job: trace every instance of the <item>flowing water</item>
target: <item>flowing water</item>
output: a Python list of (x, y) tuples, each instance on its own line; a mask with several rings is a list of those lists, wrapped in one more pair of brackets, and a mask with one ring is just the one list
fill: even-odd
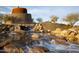
[(45, 34), (46, 35), (42, 35), (44, 36), (42, 37), (40, 42), (39, 40), (40, 44), (36, 43), (35, 42), (34, 46), (42, 46), (48, 48), (50, 53), (79, 53), (79, 45), (75, 44), (69, 43), (69, 45), (60, 44), (56, 44), (54, 39), (53, 41), (52, 39), (52, 44), (51, 42), (50, 38), (51, 39), (50, 37), (52, 36), (49, 36)]
[[(41, 46), (46, 48), (48, 48), (50, 53), (79, 53), (79, 45), (76, 44), (69, 43), (69, 45), (57, 44), (55, 43), (55, 40), (51, 40), (51, 36), (48, 35), (46, 34), (43, 34), (43, 33), (37, 33), (37, 34), (40, 34), (43, 37), (39, 38), (39, 40), (32, 42), (32, 44), (30, 44), (30, 46), (29, 45), (26, 45), (26, 47), (24, 47), (25, 48), (25, 51), (27, 53), (29, 51), (31, 52), (30, 47), (34, 47), (34, 46)], [(10, 39), (16, 40), (17, 38), (16, 38), (17, 36), (16, 36), (16, 33), (12, 32), (8, 34), (9, 36), (8, 37)], [(3, 37), (2, 39), (6, 37)], [(5, 35), (2, 35), (5, 36)], [(30, 35), (29, 36), (30, 36)], [(7, 37), (7, 36), (6, 36)], [(1, 39), (0, 39), (1, 40)]]

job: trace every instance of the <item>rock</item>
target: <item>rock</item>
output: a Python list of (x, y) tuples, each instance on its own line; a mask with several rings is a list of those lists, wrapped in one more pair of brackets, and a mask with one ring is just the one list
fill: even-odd
[(40, 35), (36, 34), (32, 34), (31, 38), (32, 36), (32, 40), (38, 40), (40, 37)]
[(44, 53), (50, 51), (48, 49), (40, 46), (41, 47), (38, 46), (36, 47), (31, 48), (32, 52), (35, 53)]
[(4, 46), (4, 51), (8, 53), (23, 53), (24, 52), (22, 48), (18, 48), (13, 44), (11, 43)]
[(57, 37), (55, 40), (56, 43), (58, 44), (69, 45), (65, 37), (60, 36), (61, 37)]

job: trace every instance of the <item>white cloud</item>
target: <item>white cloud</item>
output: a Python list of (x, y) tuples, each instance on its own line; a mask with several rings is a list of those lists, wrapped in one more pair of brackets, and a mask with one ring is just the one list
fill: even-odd
[(1, 11), (0, 12), (2, 14), (7, 14), (7, 12)]

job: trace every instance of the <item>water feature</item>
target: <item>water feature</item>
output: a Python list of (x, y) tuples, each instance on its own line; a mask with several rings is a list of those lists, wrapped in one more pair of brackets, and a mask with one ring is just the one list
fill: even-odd
[[(27, 43), (25, 47), (24, 46), (22, 47), (22, 46), (20, 47), (25, 49), (25, 51), (24, 49), (25, 53), (26, 53), (30, 52), (31, 54), (31, 52), (30, 48), (36, 46), (41, 46), (47, 48), (48, 48), (50, 53), (73, 53), (74, 52), (79, 53), (79, 45), (75, 44), (69, 43), (69, 45), (57, 44), (56, 45), (55, 39), (52, 39), (52, 36), (48, 35), (45, 33), (36, 33), (36, 34), (41, 36), (38, 40), (34, 41), (32, 41), (32, 45), (30, 42), (28, 46)], [(0, 39), (1, 40), (3, 41), (9, 39), (9, 40), (13, 40), (17, 41), (18, 40), (22, 38), (18, 38), (16, 37), (18, 37), (17, 34), (18, 33), (12, 32), (7, 32), (9, 33), (5, 32), (7, 33), (7, 37), (4, 33), (0, 33), (2, 36), (1, 38)], [(32, 31), (31, 33), (29, 32), (25, 32), (25, 34), (29, 33), (31, 34), (29, 35), (29, 34), (26, 36), (25, 35), (22, 37), (26, 37), (24, 38), (22, 39), (25, 39), (27, 37), (29, 36), (29, 38), (26, 39), (30, 39), (28, 40), (33, 39), (31, 37)], [(20, 43), (20, 45), (24, 44), (22, 43)], [(3, 34), (4, 35), (2, 35), (2, 34)], [(17, 43), (18, 42), (16, 42), (16, 43)], [(18, 45), (19, 47), (19, 44)]]

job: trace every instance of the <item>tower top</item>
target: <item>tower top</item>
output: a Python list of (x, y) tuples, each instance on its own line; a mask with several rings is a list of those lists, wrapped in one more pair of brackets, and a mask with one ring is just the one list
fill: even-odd
[(17, 13), (27, 13), (27, 9), (25, 8), (21, 8), (18, 6), (17, 8), (13, 8), (12, 10), (12, 14)]

